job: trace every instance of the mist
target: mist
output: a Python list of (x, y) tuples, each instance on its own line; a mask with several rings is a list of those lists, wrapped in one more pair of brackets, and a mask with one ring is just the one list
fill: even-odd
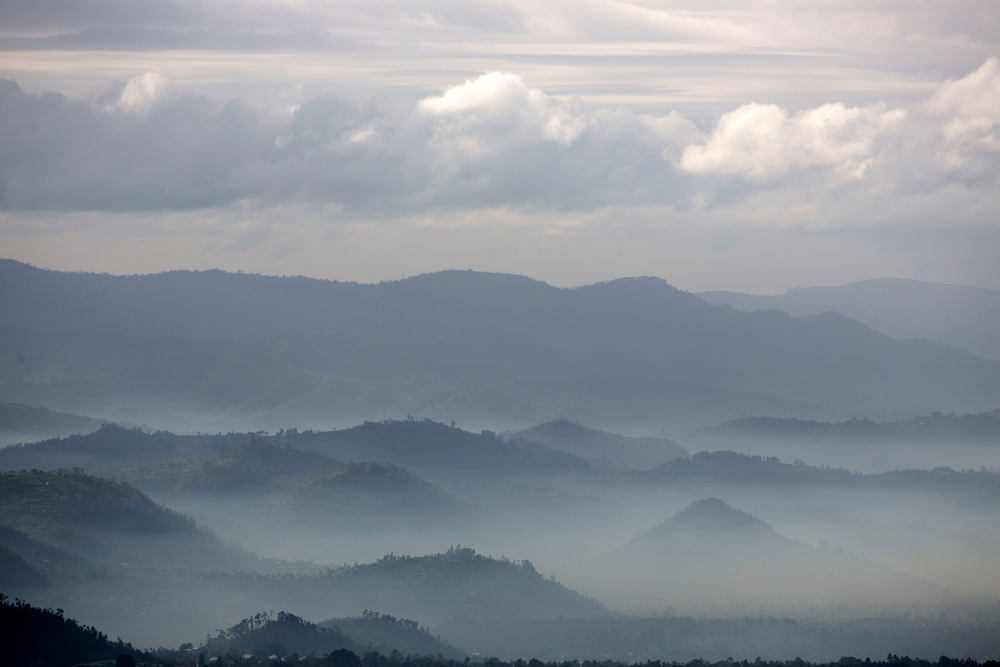
[(3, 344), (0, 469), (0, 540), (4, 592), (159, 652), (160, 660), (181, 660), (190, 650), (220, 656), (398, 652), (459, 658), (641, 660), (806, 659), (818, 662), (891, 654), (996, 657), (1000, 601), (1000, 363), (939, 342), (891, 336), (834, 311), (802, 316), (712, 304), (651, 277), (565, 290), (518, 276), (450, 272), (369, 286), (213, 272), (122, 277), (52, 272), (4, 260)]

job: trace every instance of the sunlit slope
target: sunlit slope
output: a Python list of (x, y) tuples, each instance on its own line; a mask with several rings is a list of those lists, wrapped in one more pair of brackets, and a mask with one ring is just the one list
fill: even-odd
[[(373, 285), (209, 272), (180, 272), (134, 277), (48, 272), (5, 260), (0, 270), (6, 289), (0, 315), (5, 347), (19, 348), (0, 367), (8, 396), (26, 396), (41, 387), (42, 377), (65, 383), (77, 374), (92, 391), (113, 393), (121, 382), (167, 404), (185, 404), (190, 394), (227, 397), (212, 402), (227, 409), (242, 406), (260, 414), (317, 392), (304, 371), (323, 377), (394, 383), (406, 380), (418, 389), (460, 385), (519, 397), (507, 390), (512, 384), (557, 383), (580, 378), (671, 378), (849, 411), (934, 409), (962, 411), (993, 409), (1000, 398), (1000, 364), (928, 341), (897, 341), (844, 316), (827, 312), (797, 319), (777, 311), (740, 312), (709, 304), (656, 278), (624, 279), (573, 289), (560, 289), (519, 276), (452, 271)], [(49, 331), (52, 335), (21, 335), (16, 331)]]
[(679, 457), (688, 456), (689, 452), (671, 439), (650, 437), (628, 437), (587, 427), (564, 418), (543, 423), (516, 433), (512, 436), (524, 438), (592, 460), (605, 460), (623, 467), (649, 468)]
[(700, 500), (614, 551), (583, 567), (571, 578), (581, 589), (606, 601), (613, 608), (638, 610), (679, 609), (687, 613), (718, 613), (736, 615), (760, 611), (803, 610), (820, 605), (854, 605), (859, 608), (939, 601), (945, 590), (869, 560), (831, 547), (818, 548), (778, 535), (768, 524), (717, 499)]

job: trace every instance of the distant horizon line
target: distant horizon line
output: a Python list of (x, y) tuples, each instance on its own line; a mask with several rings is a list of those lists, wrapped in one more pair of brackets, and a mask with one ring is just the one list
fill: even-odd
[(404, 274), (401, 278), (388, 278), (373, 282), (316, 277), (302, 274), (267, 274), (260, 272), (233, 271), (220, 268), (198, 269), (179, 268), (145, 273), (122, 274), (89, 270), (70, 270), (38, 266), (30, 262), (9, 257), (0, 257), (0, 262), (12, 262), (40, 271), (70, 274), (102, 276), (117, 278), (149, 277), (173, 273), (208, 273), (215, 272), (230, 275), (238, 275), (280, 279), (303, 279), (321, 282), (375, 286), (392, 283), (398, 283), (427, 276), (446, 273), (468, 273), (503, 276), (522, 278), (547, 285), (556, 289), (569, 290), (607, 284), (620, 281), (653, 279), (661, 281), (678, 290), (695, 295), (706, 294), (736, 294), (761, 297), (776, 297), (800, 291), (815, 289), (838, 288), (861, 284), (888, 281), (968, 288), (1000, 293), (1000, 290), (974, 285), (938, 282), (926, 280), (886, 276), (864, 279), (836, 285), (823, 285), (797, 286), (776, 294), (762, 294), (725, 289), (690, 291), (678, 287), (665, 278), (648, 273), (644, 275), (622, 276), (611, 279), (563, 287), (548, 282), (525, 274), (481, 270), (469, 268), (449, 268), (429, 271), (408, 276)]

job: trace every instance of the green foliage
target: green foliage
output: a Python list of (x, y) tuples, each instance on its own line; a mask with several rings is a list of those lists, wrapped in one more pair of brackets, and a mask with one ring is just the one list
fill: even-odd
[(82, 534), (86, 529), (109, 529), (143, 535), (189, 535), (197, 531), (194, 521), (178, 513), (155, 504), (145, 495), (127, 483), (93, 477), (78, 472), (33, 470), (27, 471), (0, 473), (0, 525), (10, 526), (43, 540)]
[(128, 483), (90, 476), (77, 471), (32, 471), (0, 473), (0, 525), (14, 528), (30, 537), (95, 559), (209, 569), (242, 565), (252, 560), (252, 555), (223, 544), (210, 534), (198, 528), (192, 519), (155, 503)]

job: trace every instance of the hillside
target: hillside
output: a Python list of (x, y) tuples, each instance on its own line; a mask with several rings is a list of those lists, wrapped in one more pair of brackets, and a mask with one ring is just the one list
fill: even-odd
[(681, 457), (689, 456), (689, 452), (672, 440), (652, 437), (628, 437), (587, 427), (565, 419), (559, 419), (540, 424), (513, 434), (513, 438), (522, 438), (534, 441), (552, 448), (592, 460), (605, 460), (620, 467), (645, 469)]
[(519, 620), (565, 617), (592, 617), (610, 614), (600, 603), (582, 596), (552, 579), (546, 579), (528, 561), (511, 561), (505, 558), (496, 559), (479, 554), (470, 548), (454, 547), (445, 553), (417, 557), (389, 555), (373, 563), (349, 566), (331, 572), (325, 584), (317, 581), (343, 604), (351, 600), (355, 607), (384, 609), (391, 614), (414, 619), (431, 626), (457, 615), (485, 621)]
[(0, 643), (2, 647), (4, 663), (13, 667), (41, 664), (62, 664), (103, 661), (114, 661), (123, 654), (151, 665), (163, 664), (145, 652), (137, 650), (120, 639), (113, 641), (93, 627), (89, 627), (64, 616), (61, 609), (56, 611), (35, 607), (18, 600), (12, 601), (4, 594), (0, 593)]
[(989, 359), (1000, 360), (1000, 291), (966, 286), (942, 284), (913, 280), (883, 278), (857, 282), (835, 287), (797, 288), (777, 296), (761, 296), (731, 292), (705, 292), (696, 294), (708, 303), (728, 305), (742, 311), (773, 309), (781, 310), (798, 317), (833, 311), (864, 323), (875, 330), (896, 338), (924, 338), (948, 344)]
[[(79, 468), (89, 471), (112, 471), (136, 465), (179, 458), (199, 458), (213, 453), (210, 444), (233, 440), (214, 436), (178, 436), (165, 431), (150, 432), (107, 423), (91, 433), (60, 438), (54, 438), (32, 443), (20, 443), (0, 449), (0, 470)], [(245, 442), (252, 438), (249, 434), (235, 441)]]
[(128, 561), (138, 564), (210, 569), (248, 565), (253, 560), (249, 554), (223, 544), (211, 535), (198, 529), (191, 519), (156, 504), (146, 496), (127, 484), (65, 471), (0, 472), (0, 526), (7, 526), (23, 532), (31, 538), (99, 560)]
[(802, 492), (836, 488), (856, 492), (862, 490), (875, 492), (910, 489), (926, 493), (935, 490), (943, 490), (953, 499), (976, 499), (1000, 502), (1000, 472), (984, 470), (956, 470), (942, 466), (931, 470), (903, 469), (874, 474), (864, 474), (843, 468), (808, 465), (801, 461), (786, 464), (776, 457), (765, 457), (725, 451), (705, 452), (660, 465), (649, 471), (625, 473), (620, 475), (620, 481), (628, 486), (645, 483), (663, 487), (676, 484), (724, 484), (745, 488), (754, 486)]
[(289, 505), (297, 515), (328, 526), (351, 526), (369, 531), (385, 529), (387, 524), (418, 524), (440, 522), (463, 523), (471, 511), (434, 485), (396, 466), (369, 462), (351, 464), (336, 472), (310, 475), (294, 491)]
[(436, 422), (410, 419), (369, 422), (341, 430), (323, 431), (288, 429), (271, 436), (264, 433), (233, 433), (213, 435), (177, 435), (164, 431), (151, 432), (109, 424), (90, 434), (16, 445), (0, 449), (0, 470), (74, 468), (108, 472), (122, 471), (128, 478), (151, 487), (171, 489), (249, 488), (270, 489), (276, 484), (293, 484), (291, 478), (305, 473), (340, 470), (349, 462), (380, 461), (414, 470), (521, 474), (590, 473), (594, 469), (579, 456), (524, 441), (511, 441), (488, 431), (474, 433)]
[(737, 614), (751, 610), (800, 611), (813, 606), (841, 604), (872, 605), (939, 600), (942, 589), (873, 562), (832, 547), (817, 548), (779, 535), (768, 524), (717, 499), (699, 500), (620, 547), (582, 567), (567, 578), (587, 593), (604, 599), (613, 608), (652, 611), (669, 607), (683, 609), (690, 613), (717, 613), (727, 607)]
[(824, 313), (796, 318), (774, 311), (741, 312), (706, 302), (654, 278), (626, 279), (565, 290), (519, 276), (450, 271), (373, 285), (209, 272), (182, 272), (124, 277), (48, 272), (7, 260), (0, 263), (0, 278), (9, 287), (0, 298), (0, 341), (25, 361), (0, 360), (0, 389), (11, 399), (105, 416), (126, 410), (148, 422), (173, 414), (222, 423), (234, 418), (323, 420), (330, 425), (411, 414), (449, 421), (460, 417), (478, 423), (537, 423), (558, 414), (601, 426), (613, 423), (614, 409), (596, 395), (553, 390), (562, 384), (591, 378), (618, 379), (636, 390), (648, 380), (684, 381), (707, 388), (691, 409), (642, 415), (647, 433), (688, 421), (737, 418), (732, 402), (758, 402), (757, 414), (817, 419), (823, 409), (859, 416), (873, 412), (904, 414), (935, 410), (963, 412), (992, 409), (1000, 402), (1000, 365), (928, 341), (896, 341), (840, 314)]
[(781, 438), (818, 439), (840, 441), (927, 441), (1000, 443), (1000, 409), (989, 412), (961, 415), (936, 413), (897, 422), (879, 423), (864, 419), (853, 419), (835, 423), (765, 417), (747, 417), (723, 423), (689, 435), (686, 440), (699, 443), (732, 437), (743, 438)]
[(466, 657), (464, 653), (430, 633), (427, 628), (421, 626), (416, 622), (370, 611), (365, 611), (360, 616), (326, 620), (322, 622), (318, 626), (338, 629), (369, 650), (373, 650), (387, 656), (395, 650), (401, 655), (439, 656), (451, 660), (459, 660)]
[(347, 650), (359, 655), (363, 653), (364, 646), (342, 632), (339, 628), (321, 627), (292, 614), (281, 612), (274, 616), (265, 612), (245, 619), (226, 630), (219, 630), (217, 635), (198, 649), (208, 655), (248, 655), (265, 658), (272, 654), (282, 659), (295, 654), (304, 656), (311, 653), (326, 654), (341, 650)]
[(437, 470), (516, 473), (520, 474), (589, 473), (593, 469), (580, 457), (564, 452), (497, 437), (493, 432), (485, 431), (477, 434), (429, 420), (408, 420), (369, 422), (343, 430), (286, 434), (285, 438), (297, 448), (320, 451), (345, 461), (379, 460), (415, 470)]
[(240, 445), (220, 444), (203, 448), (198, 459), (188, 456), (148, 462), (136, 457), (135, 465), (117, 470), (120, 476), (139, 487), (177, 492), (265, 494), (301, 486), (307, 478), (343, 469), (345, 465), (331, 457), (315, 452), (303, 452), (287, 445), (277, 446), (259, 436), (247, 434), (248, 441)]
[(77, 433), (87, 433), (95, 430), (101, 426), (101, 422), (87, 417), (56, 412), (42, 407), (33, 407), (20, 403), (13, 403), (0, 400), (0, 435), (8, 439), (12, 436), (21, 437), (25, 439)]
[(10, 594), (19, 594), (23, 595), (25, 591), (31, 591), (42, 588), (48, 584), (48, 579), (29, 565), (20, 555), (0, 543), (0, 591), (5, 591)]
[(86, 559), (29, 537), (26, 533), (6, 526), (0, 526), (0, 545), (15, 554), (41, 575), (56, 584), (66, 581), (101, 578), (100, 568)]

